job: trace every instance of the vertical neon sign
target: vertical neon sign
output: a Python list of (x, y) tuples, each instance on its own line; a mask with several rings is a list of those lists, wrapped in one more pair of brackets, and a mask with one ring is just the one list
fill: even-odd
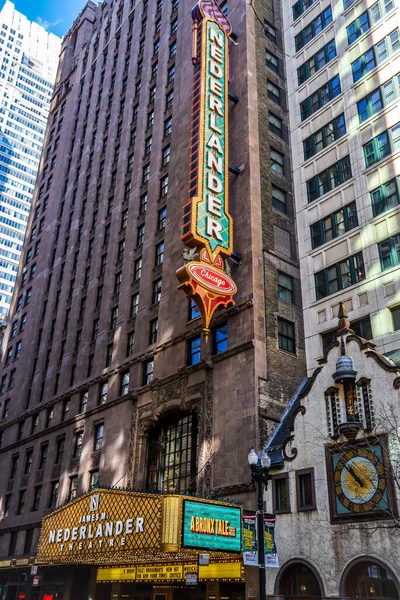
[(225, 272), (223, 258), (232, 255), (232, 221), (228, 208), (228, 40), (231, 31), (230, 24), (216, 3), (211, 0), (199, 0), (192, 11), (193, 25), (193, 54), (192, 61), (194, 65), (192, 127), (189, 198), (183, 212), (183, 242), (193, 249), (188, 255), (189, 261), (176, 273), (180, 284), (178, 288), (195, 301), (203, 320), (205, 334), (209, 334), (209, 324), (213, 314), (218, 306), (234, 304), (233, 297), (237, 290), (235, 283)]

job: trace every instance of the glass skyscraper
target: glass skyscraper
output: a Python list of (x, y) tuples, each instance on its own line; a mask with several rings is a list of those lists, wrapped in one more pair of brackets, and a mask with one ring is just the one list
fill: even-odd
[(56, 35), (49, 33), (37, 23), (31, 22), (22, 14), (15, 10), (14, 4), (7, 0), (0, 12), (0, 320), (3, 321), (8, 313), (15, 281), (39, 163), (59, 56), (61, 41)]

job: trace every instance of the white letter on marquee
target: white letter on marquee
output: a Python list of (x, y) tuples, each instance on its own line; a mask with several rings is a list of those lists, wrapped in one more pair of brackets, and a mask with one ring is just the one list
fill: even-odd
[(49, 539), (49, 543), (54, 543), (55, 541), (55, 536), (56, 532), (57, 531), (53, 530), (51, 532), (50, 530)]
[(208, 167), (212, 169), (215, 168), (216, 171), (220, 174), (222, 174), (222, 158), (220, 157), (215, 156), (212, 152), (208, 152), (207, 155), (207, 163)]
[(123, 529), (123, 523), (122, 521), (118, 521), (116, 522), (115, 531), (115, 535), (120, 535), (122, 533)]
[(130, 518), (126, 520), (125, 534), (131, 534), (133, 529), (133, 520), (134, 519)]
[(210, 193), (208, 196), (208, 211), (217, 216), (222, 216), (221, 209), (221, 200)]
[(222, 148), (220, 142), (218, 138), (215, 134), (213, 134), (207, 143), (207, 146), (212, 149), (216, 149), (218, 152), (222, 154)]
[(218, 80), (214, 78), (210, 78), (210, 90), (217, 95), (221, 97), (222, 95), (222, 85)]
[(222, 183), (218, 178), (217, 176), (212, 173), (209, 172), (207, 178), (207, 187), (211, 190), (216, 193), (220, 193), (222, 190)]
[(209, 106), (210, 110), (216, 110), (217, 113), (221, 116), (223, 116), (223, 106), (221, 102), (217, 99), (213, 97), (215, 96), (210, 95), (209, 102)]
[(212, 237), (214, 237), (214, 233), (216, 238), (222, 241), (223, 241), (223, 239), (220, 233), (222, 228), (221, 224), (219, 222), (208, 216), (207, 217), (207, 234)]
[(222, 78), (223, 76), (223, 70), (214, 60), (210, 60), (210, 65), (209, 69), (211, 74), (218, 78)]
[(217, 33), (213, 28), (210, 28), (210, 40), (217, 43), (220, 47), (223, 47), (223, 34), (220, 32)]
[(143, 532), (144, 530), (144, 519), (145, 518), (139, 517), (137, 518), (136, 519), (136, 532)]

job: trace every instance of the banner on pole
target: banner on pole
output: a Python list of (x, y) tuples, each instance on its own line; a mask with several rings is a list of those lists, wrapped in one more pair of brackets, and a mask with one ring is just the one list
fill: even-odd
[(254, 512), (244, 511), (243, 518), (243, 559), (244, 565), (253, 566), (258, 566), (258, 552), (257, 529), (257, 516)]
[(278, 555), (276, 549), (275, 538), (276, 518), (274, 515), (270, 515), (264, 514), (264, 539), (265, 561), (265, 567), (279, 567)]

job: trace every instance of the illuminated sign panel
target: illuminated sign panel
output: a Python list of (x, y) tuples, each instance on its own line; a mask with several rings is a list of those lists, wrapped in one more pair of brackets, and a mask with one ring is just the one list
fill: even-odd
[[(187, 264), (176, 272), (180, 284), (178, 288), (195, 301), (203, 320), (205, 334), (209, 333), (209, 324), (213, 314), (218, 307), (234, 304), (233, 296), (238, 289), (229, 274), (225, 272), (224, 259), (232, 254), (232, 222), (228, 206), (228, 40), (231, 30), (229, 22), (215, 3), (208, 0), (199, 0), (192, 11), (194, 26), (193, 54), (192, 61), (194, 65), (192, 127), (189, 200), (183, 211), (183, 242), (194, 250), (189, 254)], [(224, 281), (223, 285), (211, 285), (217, 279)]]
[(240, 552), (241, 548), (241, 509), (235, 507), (216, 505), (195, 501), (185, 500), (183, 508), (183, 522), (182, 547), (205, 549), (220, 551)]

